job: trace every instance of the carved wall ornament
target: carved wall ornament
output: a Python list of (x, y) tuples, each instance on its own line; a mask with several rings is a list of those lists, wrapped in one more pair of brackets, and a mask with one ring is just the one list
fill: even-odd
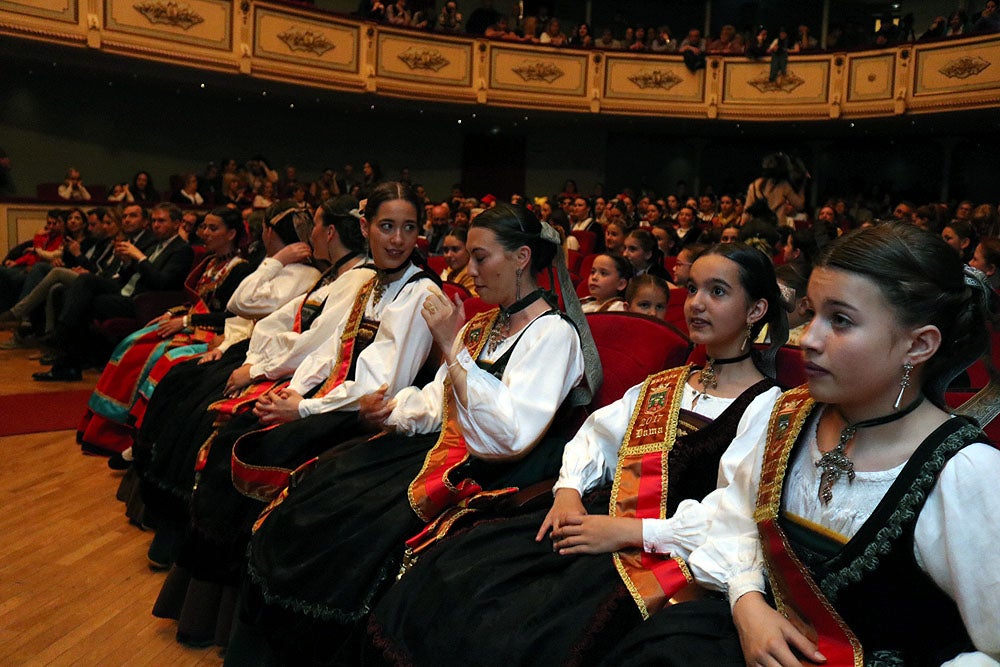
[(867, 77), (868, 82), (872, 83), (876, 81), (877, 77), (875, 73), (869, 73)]
[(520, 65), (511, 69), (526, 82), (539, 81), (551, 84), (565, 74), (559, 67), (554, 64), (540, 61), (525, 61)]
[(428, 70), (437, 72), (446, 66), (450, 64), (449, 60), (441, 54), (438, 50), (426, 48), (418, 50), (416, 47), (410, 47), (398, 55), (398, 58), (408, 66), (412, 70)]
[(940, 73), (949, 78), (965, 79), (977, 75), (990, 66), (991, 63), (978, 56), (963, 56), (949, 62), (939, 70)]
[(204, 22), (204, 18), (192, 9), (185, 3), (169, 0), (165, 2), (161, 0), (136, 3), (133, 8), (154, 24), (164, 24), (187, 30), (195, 25)]
[(779, 75), (775, 81), (770, 81), (768, 75), (762, 75), (758, 78), (749, 80), (748, 84), (759, 90), (762, 93), (781, 92), (790, 93), (797, 88), (805, 83), (805, 80), (794, 73), (790, 69), (783, 75)]
[(324, 34), (295, 26), (292, 26), (276, 36), (292, 51), (307, 52), (320, 56), (335, 48), (335, 44), (328, 39)]
[(658, 88), (668, 90), (680, 83), (683, 79), (671, 70), (651, 70), (642, 69), (636, 74), (627, 78), (640, 89), (645, 89)]

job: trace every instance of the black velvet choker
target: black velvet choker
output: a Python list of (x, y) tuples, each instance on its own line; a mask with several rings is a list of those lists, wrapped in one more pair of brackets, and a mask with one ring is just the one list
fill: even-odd
[(511, 316), (520, 312), (527, 308), (544, 295), (544, 290), (539, 288), (518, 300), (509, 306), (500, 308), (500, 312), (490, 332), (487, 344), (487, 349), (488, 353), (493, 353), (496, 349), (508, 336), (510, 332), (510, 322)]
[(854, 463), (845, 453), (847, 443), (853, 439), (858, 429), (887, 424), (901, 419), (914, 411), (924, 401), (924, 397), (921, 393), (915, 400), (902, 410), (878, 417), (847, 424), (841, 431), (838, 444), (831, 450), (824, 453), (815, 465), (822, 470), (819, 491), (819, 498), (827, 505), (832, 498), (832, 487), (841, 476), (846, 474), (850, 483), (855, 478)]
[(377, 281), (374, 290), (374, 298), (373, 305), (377, 305), (383, 296), (389, 284), (395, 281), (410, 265), (410, 258), (408, 257), (400, 266), (390, 270), (384, 270), (376, 267), (376, 273)]
[(708, 357), (706, 365), (699, 373), (698, 381), (702, 386), (703, 391), (710, 387), (717, 388), (718, 384), (718, 380), (715, 371), (715, 367), (718, 366), (737, 363), (750, 357), (750, 351), (736, 357), (724, 358), (716, 358)]

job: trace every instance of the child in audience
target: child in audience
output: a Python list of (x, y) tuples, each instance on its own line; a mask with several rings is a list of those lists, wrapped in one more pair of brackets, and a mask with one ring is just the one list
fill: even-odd
[(625, 238), (623, 253), (624, 257), (630, 261), (637, 277), (649, 273), (668, 283), (670, 276), (663, 264), (663, 256), (658, 246), (656, 238), (648, 229), (633, 229)]
[(631, 279), (626, 292), (627, 311), (646, 315), (665, 320), (666, 310), (669, 298), (669, 287), (665, 281), (653, 275), (645, 274)]
[(588, 283), (590, 296), (581, 300), (583, 313), (619, 311), (626, 311), (626, 304), (622, 298), (633, 274), (631, 263), (619, 255), (603, 254), (596, 257), (592, 266)]
[(623, 251), (626, 234), (624, 226), (621, 222), (609, 222), (605, 228), (605, 246), (607, 254), (616, 255), (621, 255)]

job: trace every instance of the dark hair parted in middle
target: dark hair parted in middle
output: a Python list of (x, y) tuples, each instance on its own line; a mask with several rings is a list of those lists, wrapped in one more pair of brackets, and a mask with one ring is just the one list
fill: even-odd
[(515, 251), (522, 246), (527, 246), (531, 251), (531, 269), (533, 273), (538, 273), (551, 265), (557, 249), (556, 244), (542, 237), (542, 225), (534, 214), (525, 207), (503, 203), (499, 203), (477, 216), (472, 222), (471, 227), (488, 229), (494, 233), (502, 247), (509, 252)]
[(935, 355), (926, 362), (923, 375), (923, 393), (936, 405), (945, 409), (944, 393), (951, 380), (986, 351), (990, 343), (986, 309), (986, 296), (981, 288), (967, 285), (961, 259), (940, 237), (920, 229), (907, 222), (892, 222), (850, 232), (828, 246), (817, 260), (816, 268), (826, 267), (867, 277), (875, 283), (902, 327), (936, 326), (941, 332), (941, 344)]
[(787, 317), (782, 302), (774, 267), (770, 258), (759, 249), (741, 242), (711, 245), (700, 257), (711, 255), (723, 256), (737, 264), (741, 286), (751, 302), (763, 299), (768, 303), (766, 315), (751, 326), (751, 342), (757, 338), (766, 324), (770, 341), (769, 348), (758, 356), (754, 351), (754, 358), (760, 371), (769, 377), (775, 378), (775, 359), (778, 349), (786, 342), (788, 335)]

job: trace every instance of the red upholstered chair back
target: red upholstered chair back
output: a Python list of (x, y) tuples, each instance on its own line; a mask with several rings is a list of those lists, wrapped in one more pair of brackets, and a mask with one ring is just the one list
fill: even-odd
[(557, 275), (556, 285), (553, 287), (548, 271), (545, 270), (535, 276), (536, 282), (539, 288), (555, 293), (558, 299), (559, 308), (565, 312), (565, 307), (560, 286), (559, 287)]
[(428, 267), (437, 275), (441, 275), (443, 271), (448, 267), (444, 256), (438, 255), (434, 255), (427, 258)]
[(670, 274), (672, 276), (677, 263), (677, 256), (665, 256), (663, 262), (664, 267)]
[(657, 319), (638, 314), (613, 312), (588, 314), (587, 319), (596, 343), (603, 368), (604, 379), (590, 406), (592, 411), (620, 399), (629, 388), (641, 382), (651, 374), (685, 364), (691, 349), (691, 344), (687, 337), (668, 324)]
[(579, 231), (572, 231), (571, 233), (577, 240), (579, 244), (579, 252), (584, 255), (593, 254), (596, 243), (596, 233), (584, 230)]
[(684, 314), (684, 303), (687, 297), (687, 288), (678, 287), (670, 290), (665, 316), (665, 320), (677, 328), (687, 336), (688, 331), (686, 321)]
[(455, 283), (445, 282), (442, 285), (442, 291), (449, 299), (453, 300), (456, 295), (464, 302), (469, 299), (473, 295), (463, 286)]
[(581, 299), (590, 296), (589, 287), (589, 280), (584, 279), (579, 281), (576, 287), (576, 293)]
[(428, 256), (429, 245), (429, 241), (424, 237), (418, 235), (417, 242), (417, 247), (424, 256)]
[(567, 250), (567, 267), (569, 272), (574, 275), (579, 275), (579, 269), (583, 259), (584, 255), (578, 251), (572, 250)]

